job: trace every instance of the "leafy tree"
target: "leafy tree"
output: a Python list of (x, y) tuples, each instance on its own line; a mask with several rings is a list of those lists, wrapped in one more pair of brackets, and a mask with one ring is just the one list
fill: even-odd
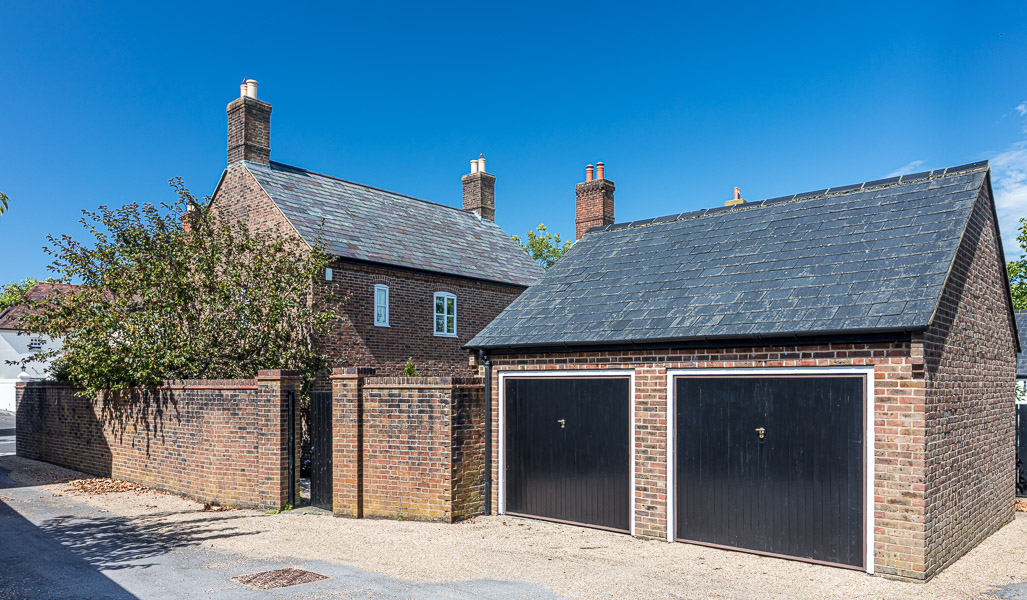
[(8, 209), (9, 205), (8, 203), (9, 199), (7, 195), (1, 192), (0, 193), (0, 216)]
[(1014, 306), (1017, 310), (1027, 309), (1027, 218), (1021, 218), (1019, 232), (1017, 237), (1017, 241), (1023, 253), (1020, 258), (1007, 262), (1007, 269)]
[(21, 282), (13, 282), (5, 286), (0, 293), (0, 313), (9, 307), (23, 302), (29, 289), (30, 289), (39, 281), (30, 277)]
[(511, 237), (516, 243), (520, 244), (527, 254), (536, 262), (545, 269), (549, 268), (564, 254), (569, 250), (573, 242), (569, 241), (562, 241), (560, 235), (548, 232), (545, 224), (540, 224), (535, 231), (527, 231), (527, 242), (523, 242), (519, 236), (515, 235)]
[(314, 293), (314, 281), (330, 260), (321, 247), (311, 250), (273, 233), (253, 231), (216, 210), (200, 206), (178, 179), (170, 181), (178, 201), (158, 205), (133, 203), (114, 209), (102, 206), (96, 211), (82, 211), (87, 243), (66, 236), (48, 238), (47, 252), (55, 259), (49, 268), (63, 281), (81, 281), (79, 294), (48, 297), (37, 302), (38, 313), (24, 319), (28, 331), (64, 338), (63, 349), (42, 354), (42, 358), (56, 358), (56, 368), (70, 383), (83, 387), (85, 396), (135, 387), (155, 387), (170, 379), (205, 378), (250, 378), (260, 369), (299, 369), (308, 381), (328, 367), (327, 357), (316, 342), (340, 316), (341, 299), (330, 292)]
[(420, 377), (416, 366), (411, 357), (409, 357), (404, 366), (403, 377)]

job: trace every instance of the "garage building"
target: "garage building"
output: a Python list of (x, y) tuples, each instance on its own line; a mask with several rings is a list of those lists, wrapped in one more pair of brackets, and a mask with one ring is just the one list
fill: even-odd
[[(1014, 384), (1018, 343), (987, 163), (976, 164), (677, 215), (592, 228), (551, 269), (470, 342), (469, 347), (483, 351), (491, 374), (492, 509), (498, 512), (608, 529), (636, 535), (779, 556), (919, 580), (930, 578), (1013, 518), (1015, 486)], [(603, 179), (578, 184), (578, 214), (613, 216), (612, 182)], [(597, 196), (603, 204), (596, 210), (581, 206)]]

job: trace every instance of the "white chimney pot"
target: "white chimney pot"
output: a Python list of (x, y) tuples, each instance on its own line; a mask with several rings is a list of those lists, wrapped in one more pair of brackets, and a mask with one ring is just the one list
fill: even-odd
[(251, 98), (257, 99), (257, 94), (258, 82), (254, 80), (248, 79), (246, 81), (246, 95)]
[(478, 167), (478, 171), (482, 173), (486, 173), (486, 162), (484, 156), (482, 155), (477, 159)]
[(477, 172), (478, 163), (477, 159), (472, 159), (470, 162), (470, 173), (473, 174)]

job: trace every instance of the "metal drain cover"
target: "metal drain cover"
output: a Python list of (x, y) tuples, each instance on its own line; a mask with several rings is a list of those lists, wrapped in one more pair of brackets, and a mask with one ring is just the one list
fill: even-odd
[(327, 576), (296, 568), (286, 568), (232, 577), (231, 581), (237, 582), (259, 590), (267, 590), (308, 583), (327, 579)]

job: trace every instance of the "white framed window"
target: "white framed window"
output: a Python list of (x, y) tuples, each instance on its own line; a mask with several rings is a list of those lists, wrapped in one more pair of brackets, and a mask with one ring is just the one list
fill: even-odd
[(44, 344), (44, 340), (40, 337), (34, 337), (29, 340), (28, 350), (37, 352), (42, 350)]
[(452, 337), (456, 337), (457, 333), (457, 300), (455, 295), (444, 292), (438, 292), (434, 294), (434, 335), (439, 336)]
[(333, 279), (333, 273), (332, 268), (328, 267), (330, 268), (325, 268), (325, 281), (332, 281)]
[(389, 288), (385, 285), (378, 284), (374, 286), (374, 325), (378, 326), (389, 327)]

